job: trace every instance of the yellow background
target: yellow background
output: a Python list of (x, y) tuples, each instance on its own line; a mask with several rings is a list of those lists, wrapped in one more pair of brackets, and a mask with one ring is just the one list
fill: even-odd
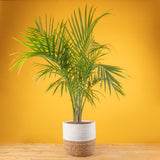
[(111, 44), (112, 53), (105, 57), (104, 62), (108, 64), (118, 65), (127, 70), (131, 77), (129, 80), (122, 80), (126, 96), (118, 100), (115, 95), (109, 96), (108, 91), (105, 98), (101, 98), (101, 101), (96, 103), (96, 108), (92, 108), (88, 103), (83, 114), (83, 119), (96, 121), (97, 133), (97, 143), (153, 143), (160, 142), (160, 76), (160, 4), (155, 0), (92, 0), (88, 1), (82, 0), (60, 0), (40, 1), (36, 0), (32, 1), (13, 1), (0, 1), (0, 142), (41, 142), (62, 143), (62, 122), (68, 120), (72, 120), (72, 113), (71, 104), (68, 95), (61, 97), (59, 93), (54, 96), (50, 93), (44, 93), (48, 85), (48, 81), (42, 81), (38, 84), (32, 80), (33, 74), (31, 74), (33, 68), (30, 63), (26, 63), (18, 77), (16, 72), (8, 72), (8, 66), (13, 58), (9, 54), (17, 51), (21, 51), (27, 49), (11, 38), (13, 37), (20, 38), (20, 32), (23, 32), (25, 27), (30, 26), (34, 26), (34, 17), (40, 15), (43, 17), (46, 14), (55, 16), (56, 22), (62, 18), (66, 19), (76, 8), (80, 7), (84, 9), (86, 3), (89, 6), (94, 5), (97, 9), (96, 16), (104, 12), (105, 10), (112, 9), (112, 14), (102, 19), (97, 26), (94, 32), (96, 40), (102, 43), (107, 43)]

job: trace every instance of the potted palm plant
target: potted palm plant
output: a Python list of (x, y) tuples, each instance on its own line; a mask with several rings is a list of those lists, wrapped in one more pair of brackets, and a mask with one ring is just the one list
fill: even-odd
[(45, 28), (42, 24), (41, 17), (35, 18), (35, 27), (29, 27), (22, 33), (26, 40), (27, 41), (23, 41), (13, 38), (30, 49), (30, 51), (24, 51), (13, 53), (12, 55), (16, 54), (18, 57), (11, 66), (9, 70), (14, 70), (18, 67), (20, 70), (25, 61), (33, 57), (41, 57), (46, 63), (34, 63), (39, 70), (36, 74), (37, 81), (38, 80), (43, 77), (49, 77), (54, 74), (57, 75), (47, 89), (47, 91), (52, 90), (54, 95), (59, 88), (61, 91), (61, 96), (64, 90), (69, 93), (72, 105), (73, 113), (73, 121), (69, 121), (63, 122), (63, 137), (65, 149), (72, 155), (79, 156), (87, 156), (93, 154), (96, 136), (95, 129), (95, 121), (82, 121), (82, 115), (86, 100), (95, 106), (95, 99), (98, 99), (98, 95), (99, 91), (94, 87), (98, 84), (106, 90), (107, 87), (111, 95), (113, 89), (117, 95), (119, 94), (124, 95), (121, 84), (117, 79), (117, 77), (125, 78), (123, 71), (120, 67), (108, 65), (100, 63), (100, 59), (107, 53), (108, 47), (104, 44), (100, 44), (94, 39), (93, 30), (101, 18), (109, 14), (109, 12), (104, 13), (98, 17), (94, 19), (95, 8), (91, 7), (88, 13), (86, 5), (83, 17), (79, 8), (78, 12), (74, 12), (70, 19), (65, 22), (63, 20), (54, 26), (54, 20), (51, 16), (47, 24), (47, 16), (45, 19)]

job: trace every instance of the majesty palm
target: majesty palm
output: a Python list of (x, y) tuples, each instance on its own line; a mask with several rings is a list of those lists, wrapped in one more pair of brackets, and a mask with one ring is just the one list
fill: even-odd
[(98, 21), (103, 17), (109, 14), (109, 12), (106, 12), (98, 17), (94, 19), (95, 8), (91, 8), (88, 13), (86, 6), (83, 19), (80, 8), (76, 14), (76, 12), (65, 22), (62, 21), (56, 25), (54, 25), (54, 19), (50, 18), (48, 23), (47, 20), (47, 16), (45, 19), (45, 27), (42, 25), (41, 18), (35, 19), (36, 27), (32, 28), (29, 26), (23, 34), (27, 41), (22, 41), (15, 39), (32, 50), (30, 51), (19, 52), (13, 53), (19, 55), (19, 57), (15, 59), (15, 63), (10, 67), (10, 70), (14, 70), (17, 68), (21, 68), (24, 62), (28, 59), (32, 57), (40, 57), (44, 59), (47, 63), (36, 63), (35, 65), (40, 68), (36, 75), (38, 80), (42, 77), (49, 77), (53, 74), (57, 75), (47, 89), (47, 91), (53, 89), (53, 95), (59, 87), (62, 95), (64, 90), (69, 92), (72, 104), (73, 114), (73, 119), (74, 123), (81, 122), (82, 116), (82, 112), (84, 108), (86, 100), (90, 102), (93, 106), (95, 103), (95, 99), (98, 99), (98, 95), (99, 91), (95, 89), (94, 85), (98, 84), (105, 89), (109, 89), (110, 94), (113, 89), (117, 95), (119, 94), (124, 95), (121, 84), (115, 77), (120, 77), (125, 78), (123, 74), (123, 70), (118, 67), (109, 65), (101, 64), (99, 60), (105, 55), (108, 48), (106, 45), (102, 45), (95, 41), (93, 34), (93, 31)]

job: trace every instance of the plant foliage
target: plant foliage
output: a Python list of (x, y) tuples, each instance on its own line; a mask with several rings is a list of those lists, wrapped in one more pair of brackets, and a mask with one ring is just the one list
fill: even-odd
[(96, 18), (94, 18), (94, 15), (96, 8), (91, 7), (89, 11), (87, 11), (87, 7), (86, 5), (83, 17), (80, 8), (76, 13), (75, 10), (73, 14), (66, 22), (62, 21), (55, 25), (54, 22), (54, 18), (50, 17), (49, 21), (47, 23), (47, 15), (45, 18), (45, 24), (43, 27), (42, 22), (40, 17), (35, 18), (35, 23), (36, 27), (28, 27), (23, 34), (26, 40), (27, 41), (23, 41), (13, 38), (30, 49), (32, 51), (25, 51), (13, 53), (18, 55), (14, 62), (10, 68), (10, 70), (14, 70), (17, 68), (21, 69), (24, 62), (30, 58), (35, 57), (40, 57), (44, 59), (47, 63), (36, 63), (35, 65), (40, 68), (36, 75), (36, 81), (44, 77), (49, 76), (53, 74), (58, 75), (54, 80), (48, 87), (46, 91), (52, 90), (54, 95), (59, 88), (61, 91), (61, 95), (63, 94), (64, 90), (69, 92), (72, 104), (73, 114), (73, 120), (75, 123), (81, 121), (82, 113), (86, 100), (90, 102), (93, 105), (95, 105), (95, 99), (98, 99), (98, 93), (101, 93), (93, 87), (98, 84), (106, 90), (107, 88), (111, 94), (113, 89), (118, 96), (119, 94), (124, 95), (121, 84), (116, 78), (119, 77), (125, 78), (123, 71), (120, 67), (102, 64), (100, 62), (101, 58), (107, 53), (103, 52), (109, 49), (106, 45), (97, 43), (94, 38), (93, 31), (96, 25), (101, 18), (109, 14), (108, 11)]

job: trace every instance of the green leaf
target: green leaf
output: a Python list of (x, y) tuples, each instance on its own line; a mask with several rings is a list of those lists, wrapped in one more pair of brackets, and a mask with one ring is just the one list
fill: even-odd
[(44, 34), (43, 28), (42, 25), (40, 15), (39, 18), (39, 22), (41, 33)]
[(63, 79), (61, 78), (60, 78), (54, 82), (50, 84), (46, 91), (47, 92), (56, 85), (58, 84), (59, 85), (61, 80)]
[(53, 92), (53, 96), (55, 94), (61, 83), (59, 83), (56, 87)]
[(63, 95), (64, 83), (63, 81), (61, 84), (61, 97)]

